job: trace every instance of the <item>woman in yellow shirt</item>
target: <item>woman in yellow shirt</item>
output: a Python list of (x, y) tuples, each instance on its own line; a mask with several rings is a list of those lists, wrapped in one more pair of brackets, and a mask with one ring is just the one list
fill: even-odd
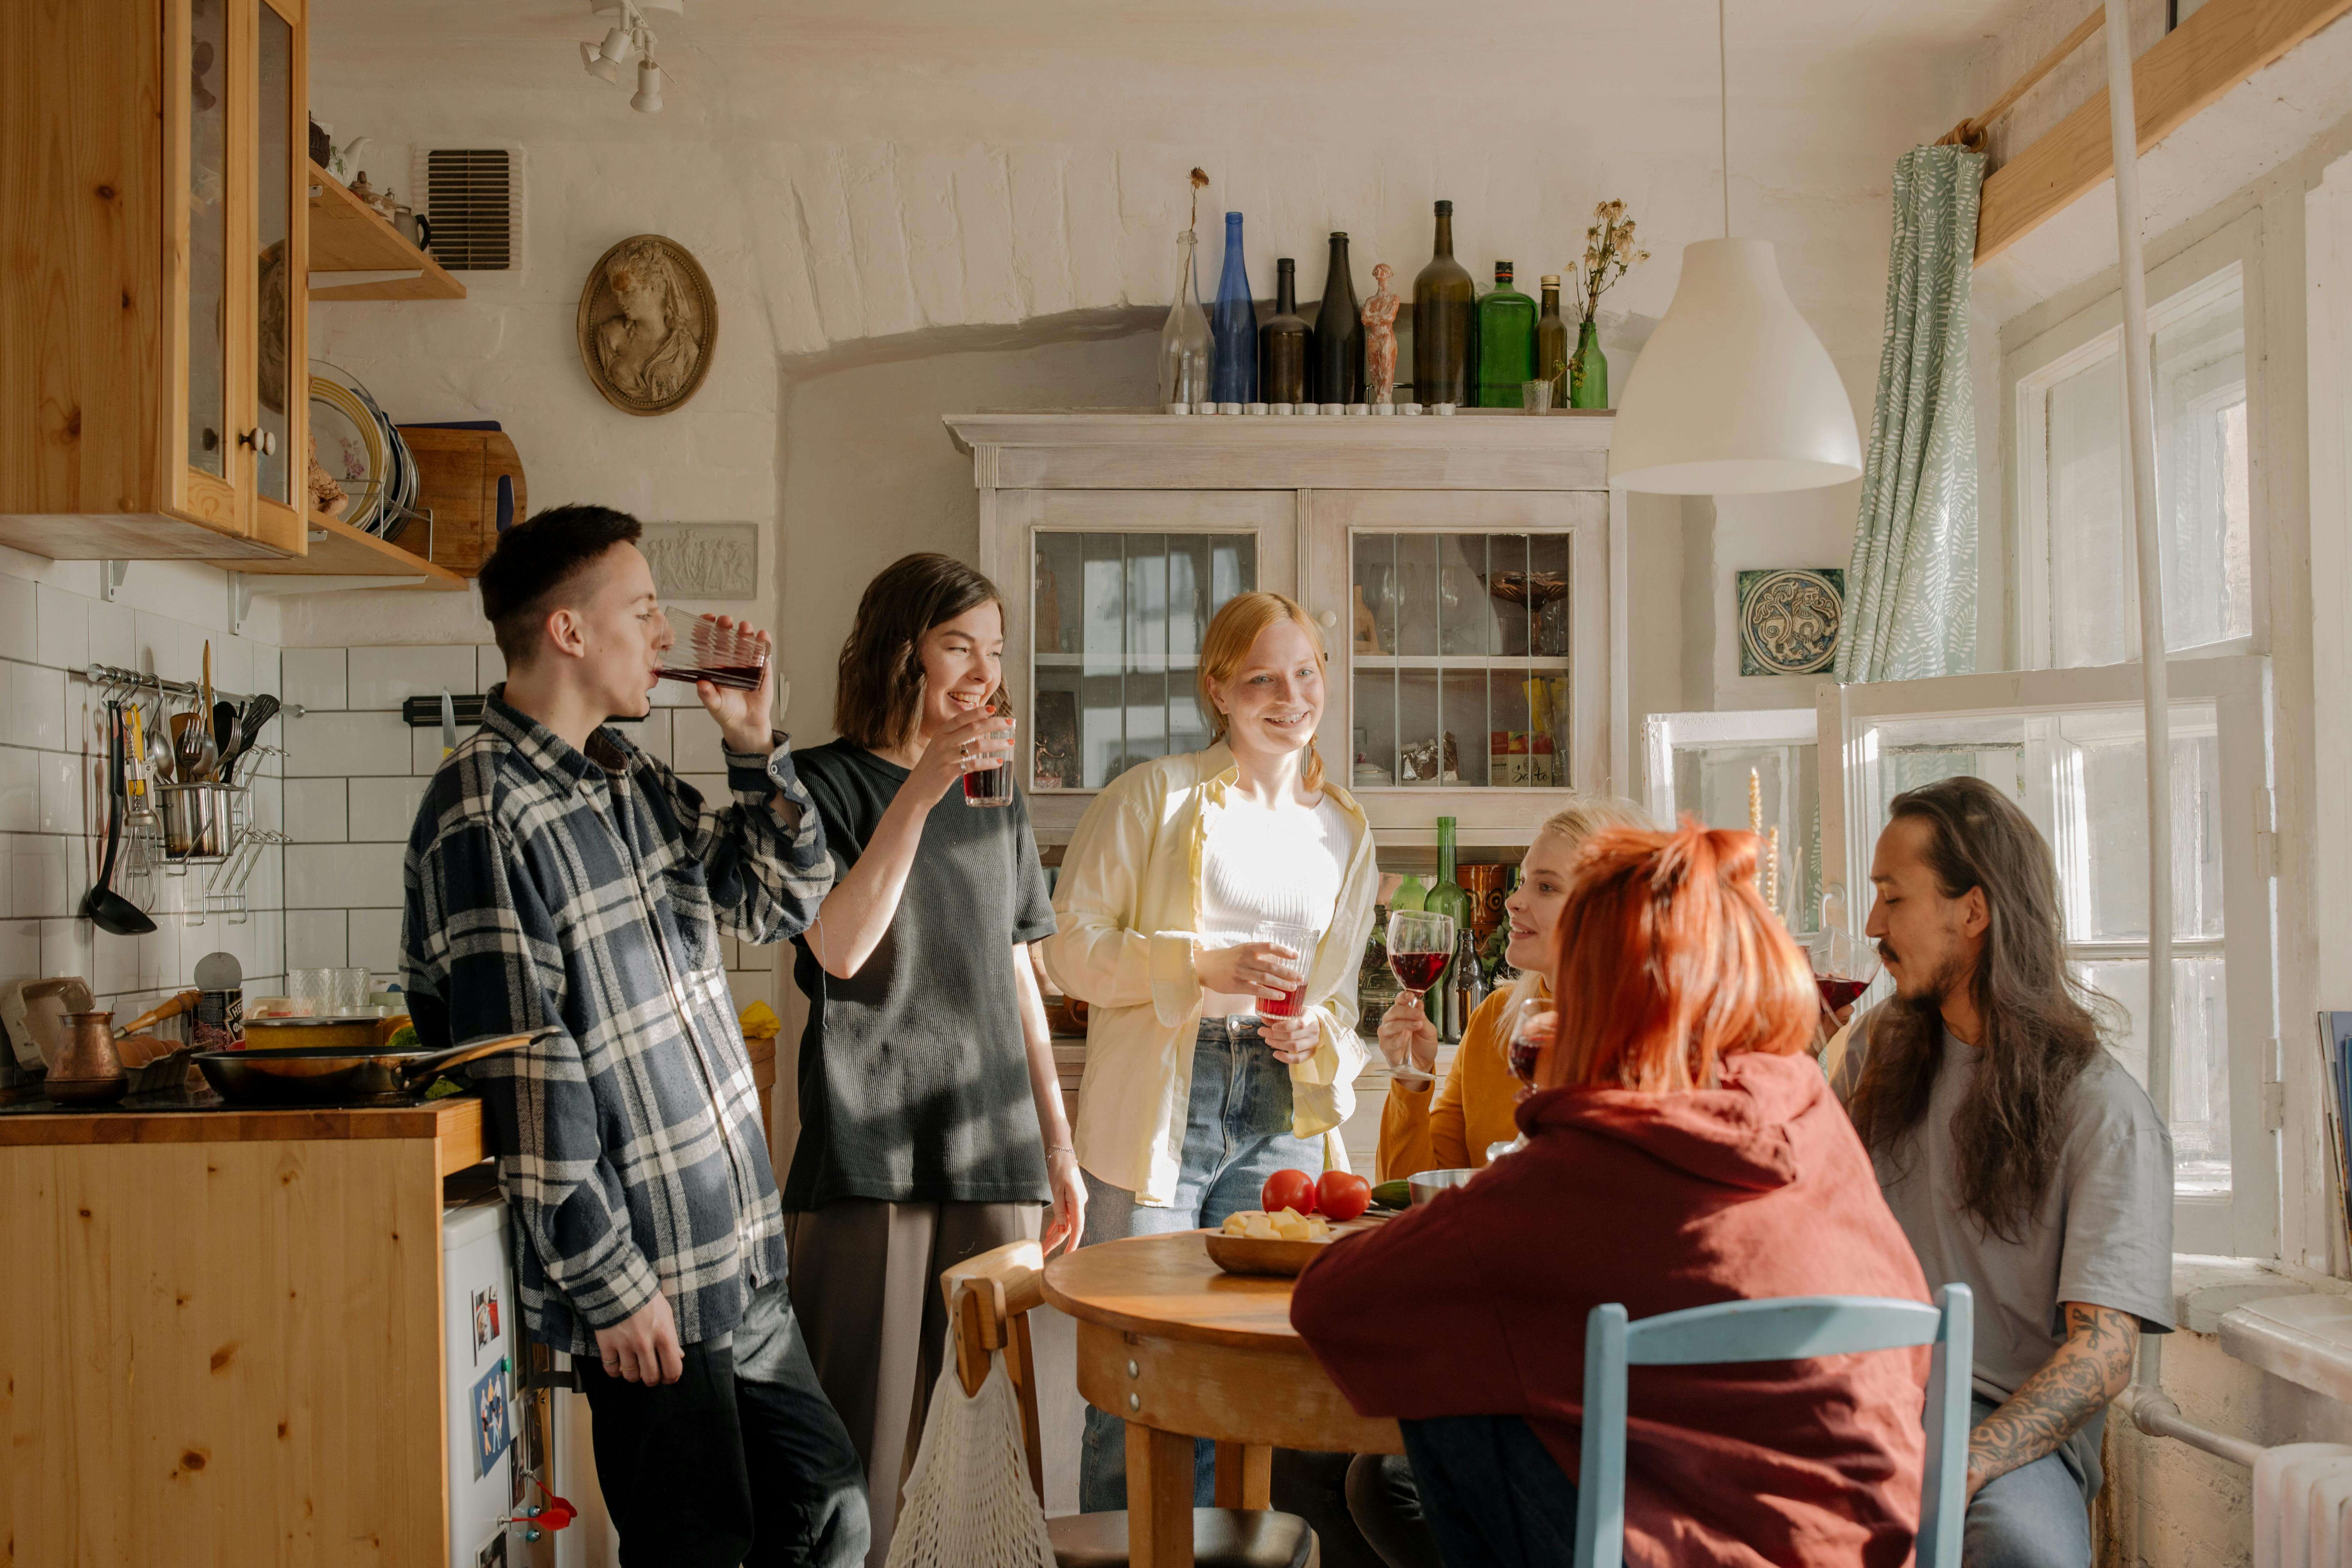
[[(1521, 1089), (1507, 1065), (1512, 1008), (1525, 995), (1548, 993), (1555, 960), (1555, 925), (1571, 886), (1574, 865), (1587, 837), (1608, 826), (1652, 826), (1644, 814), (1626, 801), (1596, 797), (1577, 799), (1544, 821), (1522, 860), (1520, 884), (1506, 905), (1510, 929), (1506, 958), (1523, 976), (1514, 986), (1496, 991), (1473, 1011), (1443, 1085), (1392, 1079), (1383, 1112), (1378, 1153), (1378, 1180), (1396, 1180), (1428, 1169), (1484, 1168), (1488, 1146), (1517, 1136), (1515, 1113)], [(1414, 998), (1402, 994), (1382, 1017), (1379, 1046), (1392, 1067), (1410, 1060), (1425, 1074), (1434, 1069), (1438, 1034)]]

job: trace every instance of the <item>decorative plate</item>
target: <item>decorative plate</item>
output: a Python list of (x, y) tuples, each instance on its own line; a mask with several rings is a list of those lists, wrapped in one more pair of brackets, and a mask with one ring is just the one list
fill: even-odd
[(1832, 666), (1843, 614), (1843, 570), (1833, 568), (1791, 569), (1741, 571), (1737, 579), (1740, 639), (1740, 674), (1744, 676), (1804, 675), (1828, 671)]
[(345, 385), (314, 371), (310, 383), (311, 408), (310, 426), (320, 463), (351, 497), (342, 520), (365, 532), (378, 510), (386, 474), (387, 458), (381, 428), (371, 412)]

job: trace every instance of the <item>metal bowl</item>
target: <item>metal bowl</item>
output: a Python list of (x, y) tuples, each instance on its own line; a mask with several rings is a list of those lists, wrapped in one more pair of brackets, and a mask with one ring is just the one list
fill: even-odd
[(1466, 1185), (1479, 1172), (1474, 1169), (1460, 1168), (1424, 1171), (1414, 1174), (1407, 1180), (1412, 1204), (1416, 1206), (1428, 1203), (1442, 1191)]

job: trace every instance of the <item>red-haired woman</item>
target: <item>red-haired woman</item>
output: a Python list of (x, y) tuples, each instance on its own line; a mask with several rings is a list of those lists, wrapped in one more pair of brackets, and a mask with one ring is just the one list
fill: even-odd
[[(1511, 1564), (1571, 1561), (1586, 1314), (1596, 1303), (1622, 1302), (1633, 1319), (1732, 1300), (1831, 1293), (1927, 1300), (1920, 1267), (1880, 1195), (1868, 1157), (1805, 1047), (1819, 1005), (1808, 964), (1756, 892), (1754, 836), (1686, 826), (1674, 834), (1613, 829), (1590, 840), (1559, 922), (1554, 1036), (1517, 1119), (1529, 1143), (1461, 1188), (1366, 1234), (1337, 1243), (1298, 1279), (1292, 1321), (1360, 1413), (1400, 1418), (1428, 1527), (1447, 1563)], [(1633, 1376), (1627, 1438), (1625, 1559), (1631, 1564), (1887, 1565), (1908, 1562), (1917, 1524), (1927, 1351), (1734, 1366), (1645, 1369)]]
[[(1215, 742), (1205, 751), (1150, 761), (1121, 774), (1090, 805), (1068, 845), (1054, 900), (1057, 929), (1042, 945), (1047, 968), (1068, 994), (1089, 1003), (1087, 1058), (1074, 1138), (1087, 1188), (1085, 1243), (1221, 1224), (1230, 1213), (1256, 1207), (1265, 1178), (1285, 1166), (1318, 1173), (1333, 1155), (1367, 1052), (1355, 1031), (1354, 980), (1370, 922), (1378, 876), (1369, 823), (1347, 793), (1325, 780), (1312, 738), (1325, 707), (1324, 651), (1315, 626), (1298, 604), (1276, 593), (1237, 595), (1217, 612), (1202, 641), (1198, 691)], [(1089, 1407), (1081, 1464), (1079, 1506), (1094, 1512), (1125, 1508), (1123, 1424)], [(1209, 1502), (1209, 1444), (1199, 1445), (1199, 1501)], [(1289, 1016), (1261, 1007), (1289, 994), (1298, 999)], [(1290, 928), (1287, 943), (1260, 934), (1267, 924)]]

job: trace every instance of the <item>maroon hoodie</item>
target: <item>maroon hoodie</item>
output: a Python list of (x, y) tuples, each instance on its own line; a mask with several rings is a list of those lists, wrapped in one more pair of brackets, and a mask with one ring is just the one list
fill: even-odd
[[(1858, 1136), (1810, 1058), (1744, 1053), (1725, 1059), (1720, 1088), (1676, 1095), (1560, 1088), (1529, 1097), (1517, 1114), (1530, 1142), (1463, 1187), (1332, 1247), (1298, 1279), (1291, 1321), (1360, 1414), (1411, 1419), (1467, 1415), (1521, 1415), (1572, 1480), (1578, 1471), (1585, 1316), (1594, 1304), (1622, 1302), (1632, 1320), (1727, 1300), (1832, 1294), (1927, 1300), (1919, 1264), (1885, 1203)], [(1754, 1364), (1633, 1369), (1629, 1387), (1625, 1557), (1628, 1563), (1897, 1567), (1910, 1560), (1918, 1519), (1927, 1351), (1923, 1349)]]

